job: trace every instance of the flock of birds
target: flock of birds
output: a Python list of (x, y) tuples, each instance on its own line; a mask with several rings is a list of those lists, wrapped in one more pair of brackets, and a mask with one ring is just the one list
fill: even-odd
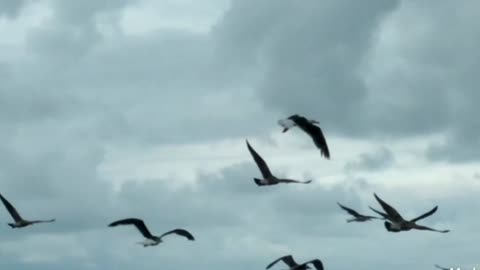
[[(439, 230), (429, 227), (417, 224), (416, 222), (433, 214), (437, 211), (438, 206), (423, 214), (413, 219), (407, 220), (400, 215), (397, 210), (387, 203), (374, 193), (374, 197), (384, 211), (382, 212), (371, 207), (368, 207), (380, 216), (370, 216), (361, 214), (356, 211), (337, 202), (340, 208), (344, 210), (353, 217), (346, 222), (364, 222), (372, 220), (385, 220), (384, 225), (387, 231), (394, 232), (409, 231), (413, 229), (420, 230), (427, 230), (442, 233), (446, 233), (451, 230)], [(319, 122), (315, 120), (311, 120), (298, 114), (294, 114), (284, 119), (278, 120), (278, 124), (283, 127), (282, 133), (286, 132), (291, 128), (297, 126), (310, 136), (324, 158), (330, 159), (330, 152), (322, 130), (319, 126)], [(146, 226), (143, 220), (136, 218), (125, 218), (110, 223), (107, 227), (114, 227), (120, 225), (131, 225), (135, 226), (145, 239), (137, 243), (146, 247), (151, 246), (155, 246), (161, 243), (163, 237), (172, 234), (182, 236), (191, 241), (195, 240), (194, 236), (185, 229), (179, 228), (168, 231), (158, 236), (153, 235)], [(303, 181), (290, 179), (280, 178), (272, 174), (266, 162), (254, 149), (246, 139), (247, 147), (262, 175), (262, 179), (258, 178), (254, 178), (254, 182), (259, 186), (263, 186), (276, 185), (282, 183), (290, 183), (309, 184), (313, 180)], [(53, 222), (57, 219), (41, 220), (27, 220), (22, 217), (11, 203), (0, 193), (0, 198), (5, 207), (13, 219), (15, 223), (6, 223), (12, 228), (21, 228), (38, 223), (46, 223)], [(291, 255), (285, 255), (275, 260), (268, 265), (266, 269), (270, 268), (277, 263), (281, 261), (289, 267), (289, 270), (304, 270), (311, 269), (309, 265), (313, 265), (318, 270), (324, 270), (323, 262), (318, 258), (298, 264)], [(434, 264), (438, 268), (444, 270), (450, 269)]]

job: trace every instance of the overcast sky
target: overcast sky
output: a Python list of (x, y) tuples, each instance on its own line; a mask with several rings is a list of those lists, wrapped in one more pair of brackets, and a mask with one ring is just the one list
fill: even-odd
[[(0, 0), (0, 192), (9, 199), (26, 219), (56, 218), (57, 222), (13, 230), (6, 224), (12, 217), (0, 206), (0, 268), (20, 270), (141, 269), (190, 269), (231, 270), (264, 269), (273, 259), (292, 253), (299, 262), (319, 257), (327, 269), (434, 269), (434, 264), (469, 269), (480, 266), (479, 256), (480, 128), (479, 120), (480, 80), (480, 2), (476, 0), (449, 1), (445, 0), (201, 0)], [(405, 218), (413, 218), (439, 205), (437, 213), (419, 223), (441, 229), (452, 229), (448, 234), (420, 231), (388, 233), (381, 222), (347, 223), (349, 216), (336, 205), (337, 201), (369, 215), (368, 205), (379, 208), (373, 197), (374, 192), (398, 209)], [(174, 228), (184, 228), (195, 234), (195, 243), (171, 235), (161, 245), (146, 249), (135, 243), (143, 239), (133, 227), (107, 228), (108, 223), (125, 217), (141, 217), (156, 235)], [(332, 160), (324, 160), (308, 136), (296, 128), (283, 134), (276, 120), (298, 113), (319, 121), (330, 148)], [(312, 184), (257, 187), (252, 179), (261, 175), (246, 148), (245, 139), (266, 159), (275, 175), (315, 180)]]

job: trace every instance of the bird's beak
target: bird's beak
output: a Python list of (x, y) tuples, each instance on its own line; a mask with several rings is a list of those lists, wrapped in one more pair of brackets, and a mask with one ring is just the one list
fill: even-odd
[(284, 132), (288, 131), (289, 128), (284, 128), (282, 132), (282, 133), (286, 133)]

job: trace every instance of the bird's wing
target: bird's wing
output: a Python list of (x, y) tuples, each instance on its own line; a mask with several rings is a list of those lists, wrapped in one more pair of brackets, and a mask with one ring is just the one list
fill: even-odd
[(436, 267), (443, 270), (451, 270), (448, 268), (442, 267), (437, 264), (435, 264), (435, 268)]
[(379, 203), (382, 207), (386, 213), (393, 222), (400, 222), (404, 221), (403, 217), (391, 206), (381, 199), (374, 193), (374, 196)]
[(261, 172), (264, 179), (269, 177), (273, 175), (272, 174), (268, 166), (261, 156), (251, 147), (247, 139), (246, 142), (249, 151), (254, 159), (254, 160), (258, 167)]
[(376, 213), (380, 215), (385, 219), (390, 220), (389, 216), (386, 214), (377, 210), (370, 206), (369, 207), (370, 209)]
[(30, 221), (33, 223), (49, 223), (54, 222), (57, 220), (55, 219), (51, 219), (47, 220), (38, 220)]
[(421, 230), (426, 230), (433, 231), (441, 233), (447, 233), (451, 231), (449, 230), (439, 230), (435, 229), (425, 226), (415, 224), (414, 229)]
[(127, 219), (118, 220), (108, 225), (109, 227), (113, 227), (119, 225), (134, 225), (141, 233), (145, 238), (153, 238), (153, 236), (148, 229), (144, 223), (143, 220), (135, 218), (125, 218)]
[(387, 218), (383, 217), (373, 216), (366, 215), (362, 215), (362, 217), (364, 217), (372, 219), (380, 219), (384, 220)]
[(311, 137), (316, 146), (316, 147), (320, 149), (321, 153), (325, 158), (330, 159), (330, 154), (328, 146), (325, 138), (321, 128), (320, 127), (316, 125), (311, 123), (308, 119), (302, 116), (296, 115), (289, 117), (289, 119), (290, 119), (305, 132)]
[(326, 140), (322, 131), (320, 127), (310, 123), (308, 123), (308, 128), (306, 131), (311, 137), (313, 140), (316, 146), (320, 149), (322, 154), (325, 158), (330, 159), (330, 154), (328, 146)]
[(278, 179), (279, 182), (286, 183), (295, 183), (308, 184), (312, 182), (312, 180), (303, 181), (288, 179)]
[(23, 219), (17, 211), (9, 201), (0, 194), (0, 198), (6, 208), (16, 223), (17, 222), (22, 221)]
[(433, 209), (415, 218), (409, 221), (411, 222), (415, 222), (425, 218), (433, 214), (437, 211), (438, 207), (439, 206), (435, 206)]
[(293, 268), (298, 265), (295, 261), (291, 255), (286, 255), (284, 256), (279, 258), (270, 263), (266, 268), (267, 269), (268, 269), (281, 260), (291, 268)]
[(308, 261), (303, 264), (304, 265), (306, 265), (310, 263), (314, 265), (314, 267), (318, 270), (324, 270), (323, 263), (318, 259), (313, 259), (315, 260)]
[(187, 231), (188, 230), (180, 229), (175, 229), (170, 231), (169, 231), (162, 234), (160, 237), (161, 238), (167, 235), (174, 233), (178, 235), (186, 237), (188, 240), (192, 241), (196, 240), (195, 239), (192, 234)]
[(346, 207), (341, 204), (337, 202), (337, 203), (340, 207), (346, 211), (351, 215), (357, 217), (363, 216), (354, 210), (350, 208)]

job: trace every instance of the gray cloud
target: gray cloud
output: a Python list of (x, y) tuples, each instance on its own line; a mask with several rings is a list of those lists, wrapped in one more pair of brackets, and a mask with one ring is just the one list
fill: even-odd
[[(261, 61), (266, 73), (259, 85), (260, 95), (265, 105), (288, 115), (295, 112), (311, 115), (331, 115), (331, 117), (320, 117), (321, 122), (327, 127), (343, 133), (351, 133), (352, 131), (363, 130), (362, 124), (357, 117), (361, 115), (364, 108), (363, 103), (368, 92), (358, 72), (364, 57), (370, 47), (380, 19), (393, 10), (397, 6), (398, 1), (374, 1), (367, 5), (354, 1), (334, 1), (291, 3), (287, 1), (272, 1), (267, 5), (258, 6), (255, 1), (242, 1), (237, 10), (233, 9), (230, 12), (232, 16), (227, 18), (225, 23), (236, 30), (231, 30), (228, 38), (232, 39), (231, 35), (238, 34), (232, 38), (241, 39), (244, 32), (240, 29), (255, 29), (260, 33), (247, 38), (250, 55), (239, 53), (240, 57), (250, 56), (250, 62)], [(239, 20), (236, 24), (235, 19), (244, 16), (243, 10), (256, 10), (257, 17), (247, 22)], [(235, 11), (240, 13), (235, 17)], [(346, 16), (350, 20), (343, 20)]]
[(113, 39), (105, 39), (99, 31), (93, 19), (95, 14), (112, 12), (122, 6), (117, 4), (113, 10), (92, 4), (80, 9), (78, 16), (92, 18), (79, 21), (75, 20), (65, 23), (64, 13), (69, 14), (75, 9), (60, 1), (54, 6), (55, 16), (42, 26), (29, 31), (27, 35), (27, 48), (28, 60), (7, 63), (4, 69), (8, 80), (4, 87), (5, 91), (0, 91), (5, 108), (6, 126), (9, 119), (21, 117), (21, 120), (36, 120), (40, 117), (59, 118), (73, 118), (91, 122), (96, 128), (90, 131), (95, 135), (108, 140), (159, 143), (212, 140), (224, 137), (243, 136), (265, 130), (266, 123), (271, 123), (272, 115), (265, 112), (252, 91), (249, 80), (253, 75), (247, 73), (243, 76), (225, 66), (222, 58), (216, 56), (214, 39), (208, 34), (198, 34), (185, 31), (173, 31), (163, 30), (144, 37), (135, 38), (119, 35)]
[(9, 1), (11, 0), (3, 0), (1, 1), (0, 2), (0, 17), (5, 16), (10, 19), (14, 18), (18, 15), (25, 4), (26, 0)]
[[(144, 148), (161, 144), (198, 142), (243, 137), (262, 137), (275, 127), (275, 117), (298, 112), (319, 119), (330, 134), (371, 139), (379, 136), (422, 135), (447, 131), (445, 144), (432, 145), (427, 152), (431, 160), (465, 161), (477, 158), (478, 130), (474, 122), (478, 82), (474, 72), (479, 62), (471, 53), (477, 47), (476, 2), (470, 1), (460, 4), (374, 0), (367, 4), (356, 1), (266, 1), (236, 0), (210, 33), (194, 33), (187, 30), (159, 30), (143, 36), (134, 37), (117, 33), (111, 37), (104, 36), (97, 25), (98, 17), (106, 14), (117, 15), (135, 1), (74, 2), (52, 1), (53, 18), (27, 32), (21, 57), (12, 61), (1, 59), (0, 64), (0, 128), (0, 191), (14, 203), (26, 218), (57, 218), (57, 223), (16, 230), (0, 225), (0, 267), (16, 269), (154, 269), (221, 268), (240, 269), (264, 267), (278, 256), (291, 252), (301, 260), (320, 256), (328, 269), (346, 269), (354, 262), (360, 270), (379, 266), (391, 269), (427, 267), (449, 254), (450, 263), (475, 263), (478, 221), (471, 215), (471, 208), (477, 206), (474, 192), (427, 199), (403, 192), (383, 190), (364, 179), (345, 177), (344, 181), (327, 188), (317, 183), (306, 186), (285, 185), (265, 188), (255, 186), (252, 179), (259, 171), (252, 162), (227, 168), (218, 175), (201, 174), (197, 186), (174, 189), (167, 183), (177, 179), (156, 179), (144, 182), (132, 179), (115, 194), (112, 183), (101, 178), (98, 171), (109, 148), (119, 149), (131, 144)], [(445, 235), (416, 232), (393, 235), (385, 231), (381, 223), (346, 224), (347, 214), (336, 206), (337, 201), (368, 214), (368, 205), (374, 205), (372, 192), (377, 192), (410, 217), (439, 203), (441, 209), (424, 224), (454, 229), (453, 233)], [(133, 228), (106, 228), (109, 221), (130, 216), (143, 217), (154, 232), (159, 233), (175, 227), (184, 227), (192, 231), (199, 241), (192, 243), (173, 237), (157, 248), (145, 249), (136, 245), (139, 235)], [(405, 30), (424, 29), (419, 35), (409, 35), (401, 29), (395, 31), (395, 48), (379, 49), (379, 32), (386, 23), (404, 24), (410, 21), (419, 23)], [(350, 164), (351, 168), (374, 170), (387, 167), (395, 159), (388, 149), (381, 149)], [(1, 2), (0, 15), (14, 19), (23, 7), (23, 2)], [(11, 220), (6, 211), (0, 209), (1, 220)], [(384, 256), (386, 250), (404, 257)]]
[[(58, 153), (41, 155), (44, 162), (39, 168), (48, 168), (55, 166), (56, 170), (42, 170), (25, 163), (21, 164), (26, 171), (38, 172), (35, 179), (30, 178), (30, 183), (38, 183), (38, 187), (21, 188), (25, 183), (13, 183), (8, 179), (23, 179), (17, 176), (0, 179), (5, 194), (26, 217), (57, 217), (57, 223), (40, 225), (26, 229), (21, 234), (11, 234), (11, 229), (6, 226), (0, 232), (4, 245), (0, 245), (0, 250), (7, 250), (8, 241), (16, 241), (21, 244), (37, 247), (43, 238), (34, 238), (40, 233), (51, 234), (46, 239), (72, 237), (76, 240), (66, 242), (57, 248), (85, 250), (86, 254), (78, 258), (62, 253), (56, 261), (20, 263), (22, 259), (28, 261), (29, 252), (34, 254), (35, 249), (26, 251), (21, 260), (17, 262), (17, 266), (32, 264), (41, 267), (43, 263), (51, 267), (63, 267), (76, 261), (82, 266), (94, 262), (98, 268), (114, 265), (119, 256), (96, 250), (104, 248), (112, 251), (112, 244), (118, 252), (134, 252), (135, 256), (122, 263), (118, 269), (127, 269), (137, 264), (140, 257), (147, 261), (146, 269), (153, 269), (160, 262), (174, 270), (198, 265), (225, 267), (229, 266), (235, 269), (242, 269), (247, 265), (252, 267), (265, 264), (265, 254), (273, 252), (258, 247), (242, 255), (236, 252), (245, 252), (242, 247), (251, 249), (258, 245), (286, 245), (285, 240), (294, 244), (299, 236), (307, 238), (313, 233), (323, 235), (336, 226), (334, 217), (339, 213), (333, 202), (335, 198), (349, 198), (358, 202), (354, 192), (336, 186), (333, 192), (317, 186), (307, 189), (286, 185), (264, 189), (258, 188), (251, 179), (258, 172), (254, 164), (234, 166), (223, 171), (221, 176), (203, 175), (197, 186), (173, 189), (166, 179), (140, 183), (135, 181), (127, 182), (117, 194), (96, 176), (95, 169), (101, 161), (101, 152), (94, 153), (78, 151), (78, 146), (70, 147), (60, 147), (64, 155)], [(114, 219), (134, 216), (145, 219), (152, 231), (158, 233), (181, 226), (192, 231), (197, 238), (195, 243), (186, 243), (175, 237), (170, 238), (161, 248), (160, 256), (152, 260), (150, 253), (142, 254), (143, 248), (135, 246), (134, 241), (142, 239), (134, 229), (109, 229), (105, 226)], [(193, 260), (183, 260), (175, 249), (189, 250)], [(320, 214), (327, 222), (313, 226), (303, 226), (306, 221), (315, 222)], [(5, 210), (2, 216), (9, 218)], [(194, 262), (195, 257), (203, 262)], [(293, 233), (284, 236), (289, 231)]]
[(393, 153), (389, 149), (385, 147), (381, 147), (374, 152), (370, 153), (362, 153), (357, 160), (353, 161), (347, 162), (345, 166), (345, 170), (350, 171), (364, 170), (369, 171), (375, 171), (385, 169), (391, 166), (395, 162), (395, 158)]
[[(443, 245), (449, 246), (450, 258), (455, 262), (469, 262), (462, 250), (473, 248), (475, 242), (470, 234), (479, 223), (469, 218), (472, 196), (443, 198), (438, 213), (423, 222), (428, 225), (453, 228), (455, 236), (418, 232), (404, 233), (400, 239), (385, 231), (381, 222), (358, 224), (345, 223), (348, 215), (335, 205), (336, 200), (361, 212), (370, 213), (366, 205), (376, 206), (371, 192), (377, 192), (406, 216), (416, 215), (439, 202), (418, 197), (384, 191), (362, 183), (355, 185), (355, 179), (348, 179), (328, 189), (319, 185), (301, 186), (288, 185), (266, 188), (256, 187), (250, 177), (258, 172), (253, 164), (242, 164), (226, 169), (220, 176), (204, 175), (196, 187), (173, 188), (165, 179), (140, 183), (134, 182), (124, 185), (119, 193), (89, 193), (88, 200), (78, 190), (72, 190), (62, 201), (74, 210), (75, 216), (64, 213), (62, 204), (48, 211), (57, 212), (62, 217), (50, 231), (52, 237), (74, 237), (72, 241), (63, 240), (61, 245), (71, 245), (71, 249), (84, 250), (85, 254), (79, 257), (67, 253), (54, 263), (45, 263), (52, 267), (64, 267), (74, 262), (84, 266), (95, 264), (92, 269), (113, 266), (123, 269), (134, 267), (141, 260), (145, 269), (155, 269), (160, 264), (171, 269), (184, 269), (195, 265), (203, 267), (242, 269), (246, 266), (254, 268), (263, 267), (278, 256), (291, 252), (301, 259), (320, 257), (329, 268), (345, 267), (357, 258), (359, 269), (367, 269), (373, 265), (380, 264), (397, 269), (402, 266), (413, 267), (437, 260)], [(156, 249), (144, 249), (134, 243), (142, 238), (134, 228), (107, 228), (106, 224), (115, 219), (129, 216), (144, 218), (154, 234), (178, 227), (183, 227), (192, 231), (198, 240), (193, 243), (180, 238), (172, 237)], [(42, 238), (28, 240), (24, 237), (42, 230), (40, 226), (25, 231), (22, 235), (8, 236), (11, 229), (5, 226), (0, 235), (4, 242), (0, 250), (4, 250), (11, 241), (37, 246)], [(386, 247), (394, 253), (404, 249), (405, 257), (394, 259), (367, 255), (357, 256), (359, 247), (368, 248), (370, 254), (380, 254)], [(421, 261), (415, 251), (405, 248), (412, 245), (427, 247)], [(87, 230), (76, 223), (81, 219), (89, 221), (93, 226)], [(51, 207), (51, 203), (37, 203), (37, 209)], [(20, 201), (28, 196), (19, 194), (16, 199)], [(184, 259), (185, 252), (189, 254), (189, 260)], [(105, 203), (105, 197), (109, 198), (109, 203)], [(467, 238), (470, 244), (465, 246)], [(40, 267), (40, 263), (31, 263)]]
[[(474, 121), (478, 80), (472, 71), (478, 70), (476, 57), (471, 55), (478, 42), (479, 27), (473, 22), (478, 3), (472, 0), (462, 5), (443, 3), (432, 8), (428, 1), (417, 3), (402, 1), (374, 1), (366, 5), (352, 1), (288, 3), (284, 1), (259, 5), (251, 1), (235, 1), (219, 30), (226, 46), (239, 45), (233, 49), (223, 49), (239, 57), (232, 57), (230, 62), (237, 63), (247, 62), (265, 72), (258, 86), (262, 100), (266, 107), (286, 115), (296, 112), (313, 116), (320, 120), (325, 129), (335, 134), (367, 138), (427, 135), (442, 132), (449, 134), (446, 142), (427, 153), (431, 160), (442, 159), (464, 161), (478, 158), (471, 146), (478, 145), (479, 130)], [(246, 14), (245, 10), (256, 10), (247, 22), (242, 20)], [(425, 27), (410, 31), (417, 24)], [(379, 33), (386, 33), (383, 40), (379, 40)], [(246, 37), (247, 29), (255, 29)], [(410, 20), (409, 27), (400, 27)], [(446, 13), (450, 19), (445, 20)]]

